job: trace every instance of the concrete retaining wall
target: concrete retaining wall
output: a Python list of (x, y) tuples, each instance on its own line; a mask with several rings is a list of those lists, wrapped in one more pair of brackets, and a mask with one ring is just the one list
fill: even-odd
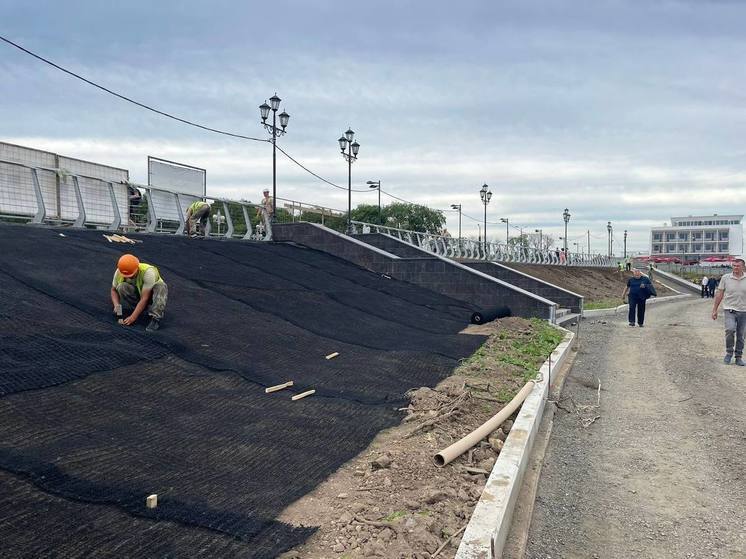
[(570, 309), (572, 313), (582, 313), (583, 303), (583, 296), (511, 268), (499, 263), (493, 262), (463, 261), (462, 263), (469, 267), (522, 288), (533, 293), (558, 303), (560, 307)]
[[(273, 226), (273, 237), (275, 241), (292, 242), (329, 253), (375, 272), (417, 285), (481, 308), (505, 305), (509, 307), (514, 315), (525, 317), (538, 317), (555, 322), (557, 303), (446, 258), (431, 254), (389, 237), (392, 242), (412, 248), (415, 252), (407, 251), (408, 254), (418, 254), (416, 258), (403, 258), (357, 239), (337, 232), (318, 224), (301, 222), (290, 224), (277, 224)], [(378, 238), (375, 242), (389, 243)], [(370, 237), (386, 237), (382, 235), (374, 235)]]

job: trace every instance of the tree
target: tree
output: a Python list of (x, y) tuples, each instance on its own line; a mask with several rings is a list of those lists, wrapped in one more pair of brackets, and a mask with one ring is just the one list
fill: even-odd
[(383, 214), (384, 225), (406, 230), (436, 234), (440, 234), (446, 222), (446, 218), (440, 210), (434, 210), (424, 206), (406, 203), (396, 203), (388, 204), (384, 209)]
[[(361, 204), (352, 209), (351, 218), (354, 221), (358, 221), (371, 224), (379, 224), (379, 214), (378, 205), (366, 204)], [(381, 212), (382, 218), (382, 224), (386, 224), (386, 212), (387, 208), (383, 207)]]
[(550, 234), (546, 234), (532, 233), (528, 235), (528, 246), (534, 249), (545, 251), (549, 250), (553, 246), (555, 242), (555, 238)]

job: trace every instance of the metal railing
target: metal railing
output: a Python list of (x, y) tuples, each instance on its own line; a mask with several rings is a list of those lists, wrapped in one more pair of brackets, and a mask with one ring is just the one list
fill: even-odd
[(518, 245), (507, 246), (503, 243), (476, 241), (469, 239), (460, 239), (447, 236), (405, 230), (387, 226), (353, 221), (353, 229), (355, 234), (368, 233), (382, 233), (429, 252), (449, 258), (521, 263), (528, 264), (562, 265), (591, 267), (615, 267), (619, 259), (598, 254), (569, 253), (566, 260), (562, 253), (556, 250), (544, 250)]
[(0, 218), (13, 221), (68, 225), (81, 228), (85, 227), (126, 231), (141, 231), (178, 234), (184, 233), (186, 225), (186, 210), (195, 200), (204, 200), (212, 204), (211, 217), (205, 229), (205, 234), (214, 237), (268, 240), (272, 234), (263, 227), (260, 205), (245, 201), (238, 201), (215, 197), (201, 198), (160, 188), (123, 181), (115, 182), (78, 174), (71, 174), (61, 169), (33, 166), (14, 161), (0, 160)]

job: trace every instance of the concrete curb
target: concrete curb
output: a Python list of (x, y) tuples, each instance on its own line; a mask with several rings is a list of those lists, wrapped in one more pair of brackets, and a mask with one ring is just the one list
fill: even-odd
[[(583, 313), (583, 318), (591, 318), (616, 315), (619, 311), (625, 311), (629, 308), (628, 304), (623, 304), (613, 308), (601, 309), (585, 310)], [(681, 295), (676, 295), (657, 298), (652, 298), (647, 301), (646, 305), (659, 304), (691, 297), (689, 294), (679, 294)]]
[(512, 516), (538, 428), (542, 416), (551, 378), (551, 372), (563, 364), (575, 337), (574, 333), (563, 328), (556, 327), (566, 333), (565, 337), (542, 366), (538, 374), (539, 381), (524, 402), (487, 481), (481, 497), (470, 519), (454, 559), (500, 559), (511, 526)]

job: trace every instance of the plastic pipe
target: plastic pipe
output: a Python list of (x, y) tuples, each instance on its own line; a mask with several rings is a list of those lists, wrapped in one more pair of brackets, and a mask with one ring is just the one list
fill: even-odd
[(531, 392), (536, 383), (532, 380), (527, 383), (510, 402), (495, 415), (478, 428), (466, 436), (435, 455), (433, 459), (436, 466), (443, 467), (471, 448), (494, 431), (517, 410), (526, 398)]

